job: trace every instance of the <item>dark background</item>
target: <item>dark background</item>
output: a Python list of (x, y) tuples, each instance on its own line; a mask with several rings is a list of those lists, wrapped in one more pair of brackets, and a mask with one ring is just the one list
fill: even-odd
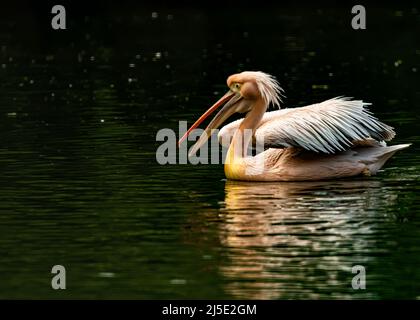
[[(1, 42), (8, 47), (2, 50), (2, 58), (7, 60), (7, 55), (27, 53), (33, 57), (49, 55), (54, 58), (47, 64), (56, 69), (60, 81), (69, 70), (79, 76), (80, 64), (76, 64), (75, 58), (80, 54), (83, 61), (94, 55), (96, 63), (116, 65), (107, 75), (123, 79), (133, 74), (139, 78), (138, 86), (155, 88), (159, 86), (161, 90), (160, 98), (176, 94), (180, 86), (195, 90), (203, 86), (216, 83), (223, 85), (227, 75), (242, 70), (263, 70), (277, 76), (286, 90), (286, 94), (293, 103), (313, 101), (319, 93), (312, 88), (313, 84), (323, 84), (330, 80), (329, 73), (334, 70), (333, 93), (355, 96), (365, 95), (367, 89), (375, 93), (387, 91), (396, 92), (407, 100), (418, 100), (416, 89), (417, 73), (410, 70), (418, 65), (418, 52), (419, 40), (415, 31), (418, 26), (418, 11), (411, 2), (399, 3), (367, 3), (367, 30), (351, 30), (351, 2), (294, 2), (258, 4), (246, 2), (208, 3), (201, 4), (182, 2), (176, 6), (160, 2), (156, 4), (127, 1), (59, 2), (67, 8), (67, 31), (56, 31), (51, 28), (51, 9), (53, 1), (39, 3), (32, 1), (24, 1), (17, 4), (2, 4), (1, 19), (3, 33)], [(154, 52), (162, 52), (162, 58), (154, 64), (145, 64), (135, 70), (126, 70), (135, 53), (141, 54), (143, 59), (152, 60)], [(394, 67), (395, 61), (404, 61), (398, 68)], [(158, 12), (158, 17), (153, 19), (150, 12)], [(88, 76), (95, 77), (92, 73), (98, 70), (88, 70)], [(25, 68), (24, 63), (30, 61), (22, 61), (19, 68)], [(350, 78), (355, 85), (347, 86)], [(168, 64), (172, 65), (170, 69), (164, 68)], [(168, 85), (177, 82), (176, 87)], [(385, 55), (385, 59), (378, 58)]]

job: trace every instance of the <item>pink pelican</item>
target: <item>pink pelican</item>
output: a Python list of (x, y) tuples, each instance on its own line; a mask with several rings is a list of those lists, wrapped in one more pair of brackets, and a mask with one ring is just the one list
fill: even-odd
[[(385, 142), (391, 140), (395, 135), (393, 128), (381, 122), (368, 111), (366, 107), (369, 103), (344, 97), (333, 98), (319, 103), (303, 107), (277, 110), (267, 113), (269, 105), (280, 107), (283, 90), (274, 77), (266, 73), (248, 71), (229, 76), (227, 80), (229, 91), (212, 106), (196, 121), (179, 141), (178, 145), (213, 112), (222, 106), (190, 151), (190, 155), (195, 154), (211, 135), (213, 130), (218, 128), (234, 113), (246, 113), (244, 118), (233, 122), (223, 127), (218, 134), (219, 142), (228, 147), (224, 168), (226, 177), (233, 180), (262, 181), (302, 181), (332, 179), (375, 174), (396, 151), (406, 148), (411, 144), (387, 146)], [(254, 156), (248, 154), (247, 150), (257, 141), (263, 141), (265, 150)], [(253, 134), (243, 134), (247, 129)]]

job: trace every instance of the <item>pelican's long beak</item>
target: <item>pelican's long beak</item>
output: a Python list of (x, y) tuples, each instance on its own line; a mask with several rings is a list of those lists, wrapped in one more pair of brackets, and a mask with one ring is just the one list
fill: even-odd
[(212, 106), (192, 125), (179, 141), (178, 144), (179, 145), (187, 138), (191, 131), (198, 127), (203, 121), (217, 109), (223, 105), (223, 108), (219, 111), (206, 128), (205, 130), (198, 140), (191, 149), (188, 156), (194, 155), (199, 149), (208, 139), (211, 135), (213, 129), (216, 129), (221, 126), (226, 119), (236, 112), (236, 103), (243, 98), (240, 93), (235, 93), (230, 90)]

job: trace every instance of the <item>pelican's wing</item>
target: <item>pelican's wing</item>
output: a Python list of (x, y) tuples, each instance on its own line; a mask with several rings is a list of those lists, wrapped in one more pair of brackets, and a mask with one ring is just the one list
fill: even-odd
[(393, 128), (381, 122), (369, 112), (366, 108), (369, 103), (344, 97), (339, 97), (325, 101), (321, 103), (299, 108), (293, 109), (286, 113), (280, 114), (276, 117), (272, 116), (260, 125), (257, 129), (255, 135), (257, 140), (264, 137), (264, 145), (272, 147), (288, 147), (292, 146), (299, 147), (317, 152), (332, 153), (350, 148), (355, 140), (363, 140), (367, 138), (372, 138), (378, 141), (391, 140), (395, 135)]
[[(333, 153), (351, 148), (354, 141), (368, 138), (372, 138), (378, 141), (391, 140), (395, 135), (393, 128), (381, 122), (369, 112), (366, 108), (369, 103), (344, 97), (338, 97), (316, 104), (304, 107), (288, 109), (266, 113), (255, 133), (255, 138), (260, 141), (264, 141), (265, 147), (277, 148), (286, 147), (299, 147), (316, 152)], [(238, 126), (240, 123), (232, 123), (227, 126), (226, 132)]]

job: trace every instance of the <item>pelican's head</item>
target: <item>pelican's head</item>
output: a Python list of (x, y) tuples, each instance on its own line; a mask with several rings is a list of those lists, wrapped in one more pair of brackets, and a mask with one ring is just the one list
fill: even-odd
[(185, 140), (193, 129), (197, 128), (205, 119), (217, 109), (222, 106), (222, 108), (211, 121), (189, 154), (194, 154), (206, 141), (210, 136), (212, 130), (220, 127), (229, 117), (235, 113), (246, 113), (250, 111), (257, 101), (263, 101), (267, 107), (271, 104), (279, 108), (283, 91), (276, 79), (272, 76), (263, 72), (257, 71), (246, 71), (229, 76), (227, 80), (229, 91), (211, 107), (193, 124), (179, 141), (178, 144)]
[(244, 100), (248, 100), (263, 99), (267, 106), (271, 104), (276, 107), (280, 107), (281, 99), (283, 90), (275, 78), (269, 74), (259, 71), (247, 71), (229, 76), (226, 83), (232, 92), (238, 92)]

